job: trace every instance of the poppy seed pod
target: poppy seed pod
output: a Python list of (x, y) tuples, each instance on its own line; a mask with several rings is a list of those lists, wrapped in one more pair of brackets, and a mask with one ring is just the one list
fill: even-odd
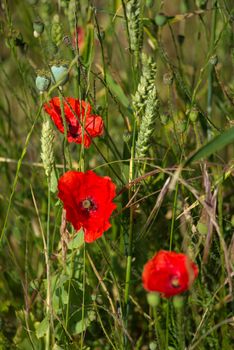
[(65, 85), (69, 78), (68, 71), (68, 66), (66, 65), (52, 65), (51, 68), (52, 77), (52, 81), (57, 84), (58, 82), (60, 86), (61, 86)]
[(50, 77), (49, 77), (45, 75), (40, 74), (38, 75), (37, 76), (35, 82), (37, 88), (41, 93), (47, 91), (50, 85), (51, 80)]

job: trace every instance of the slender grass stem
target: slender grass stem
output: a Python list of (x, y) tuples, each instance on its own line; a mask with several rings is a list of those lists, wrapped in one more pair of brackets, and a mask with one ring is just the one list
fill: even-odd
[[(211, 119), (212, 115), (212, 111), (213, 91), (213, 84), (214, 70), (214, 66), (210, 62), (208, 70), (208, 82), (207, 101), (207, 110), (208, 118)], [(211, 29), (210, 48), (210, 54), (213, 54), (215, 44), (215, 40), (216, 34), (215, 36), (216, 31), (217, 13), (217, 0), (213, 0), (213, 5), (212, 20)], [(210, 124), (207, 125), (208, 139), (212, 138), (211, 137), (211, 135)]]
[(13, 199), (18, 181), (19, 176), (22, 163), (27, 151), (28, 146), (33, 132), (35, 126), (40, 116), (43, 104), (41, 100), (40, 106), (30, 130), (27, 135), (23, 149), (23, 150), (19, 159), (17, 163), (17, 167), (15, 177), (13, 183), (12, 189), (8, 204), (5, 218), (3, 226), (0, 237), (0, 246), (2, 243), (2, 241), (5, 234), (6, 229), (10, 211)]
[(48, 201), (47, 214), (46, 235), (46, 253), (45, 251), (46, 265), (47, 284), (47, 288), (46, 309), (46, 313), (50, 324), (48, 328), (47, 327), (46, 340), (46, 350), (50, 350), (51, 348), (50, 340), (51, 338), (51, 329), (53, 329), (53, 314), (52, 310), (51, 291), (50, 270), (50, 257), (49, 259), (50, 253), (50, 209), (51, 205), (50, 184), (50, 178), (48, 178)]

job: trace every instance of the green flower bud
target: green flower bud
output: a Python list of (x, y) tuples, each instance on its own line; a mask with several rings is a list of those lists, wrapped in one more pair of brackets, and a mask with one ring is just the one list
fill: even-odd
[(155, 307), (159, 305), (160, 301), (160, 297), (159, 293), (155, 292), (151, 292), (147, 294), (147, 301), (150, 306)]
[(207, 225), (199, 221), (196, 228), (197, 228), (198, 232), (202, 235), (206, 235), (208, 231), (208, 229)]
[(189, 114), (189, 118), (191, 122), (195, 123), (197, 121), (198, 115), (199, 114), (197, 109), (195, 108), (196, 107), (192, 108)]
[(173, 304), (176, 310), (177, 309), (181, 309), (183, 307), (184, 303), (184, 298), (182, 296), (178, 295), (177, 295), (173, 297)]
[(159, 27), (164, 26), (167, 22), (167, 17), (163, 14), (159, 14), (155, 16), (155, 22)]
[(146, 0), (146, 6), (149, 8), (153, 7), (154, 1), (155, 0)]
[(44, 29), (44, 23), (40, 20), (35, 20), (33, 23), (33, 28), (34, 32), (38, 33), (40, 35), (43, 33)]

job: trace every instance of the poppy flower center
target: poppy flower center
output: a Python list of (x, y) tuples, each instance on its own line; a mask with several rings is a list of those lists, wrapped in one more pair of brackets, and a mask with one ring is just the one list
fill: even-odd
[(72, 137), (78, 137), (79, 135), (78, 131), (78, 127), (74, 125), (69, 124), (68, 126), (70, 134)]
[(171, 283), (172, 287), (177, 288), (181, 287), (180, 286), (180, 282), (178, 277), (176, 276), (175, 276), (171, 279)]
[(82, 202), (83, 208), (88, 209), (90, 208), (92, 204), (90, 200), (88, 199), (86, 199)]
[(97, 207), (95, 203), (92, 198), (88, 197), (86, 198), (85, 199), (81, 201), (80, 206), (81, 204), (81, 209), (87, 214), (91, 213), (92, 212), (96, 211)]

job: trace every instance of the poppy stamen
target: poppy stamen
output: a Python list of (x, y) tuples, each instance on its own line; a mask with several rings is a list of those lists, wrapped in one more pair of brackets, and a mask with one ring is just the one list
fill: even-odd
[(171, 283), (172, 287), (177, 288), (181, 287), (180, 286), (180, 282), (178, 277), (176, 276), (174, 276), (171, 281)]

